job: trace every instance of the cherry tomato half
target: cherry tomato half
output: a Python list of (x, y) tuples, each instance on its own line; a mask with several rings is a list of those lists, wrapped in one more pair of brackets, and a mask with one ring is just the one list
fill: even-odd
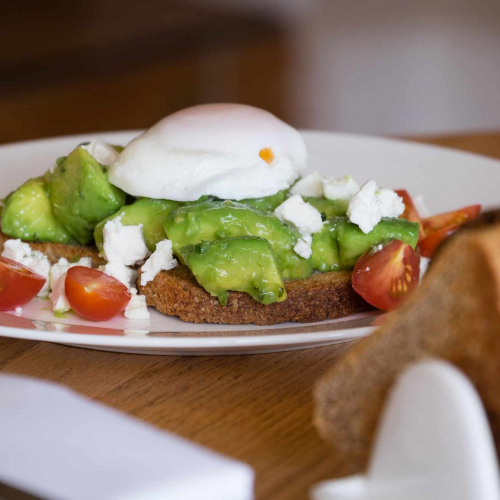
[(84, 318), (94, 321), (105, 321), (112, 318), (124, 310), (130, 300), (131, 295), (126, 286), (114, 278), (98, 270), (81, 266), (75, 266), (68, 270), (65, 282), (65, 291), (67, 299), (72, 309), (78, 314)]
[(481, 205), (471, 205), (455, 211), (437, 215), (427, 218), (422, 221), (427, 236), (419, 243), (421, 254), (425, 257), (431, 258), (434, 252), (442, 242), (446, 238), (457, 230), (463, 224), (477, 218), (481, 210)]
[(395, 191), (403, 200), (405, 207), (405, 212), (399, 217), (405, 219), (411, 222), (418, 222), (420, 226), (419, 231), (419, 241), (425, 238), (425, 230), (422, 223), (422, 219), (418, 213), (418, 212), (411, 197), (407, 191), (403, 189)]
[(362, 255), (357, 262), (353, 271), (352, 282), (353, 289), (367, 302), (377, 308), (387, 311), (395, 309), (411, 294), (418, 285), (419, 277), (419, 258), (411, 246), (398, 240), (392, 240), (380, 248), (376, 247)]
[(0, 257), (0, 311), (11, 310), (24, 305), (34, 298), (40, 291), (43, 287), (46, 281), (44, 277), (32, 271), (28, 268), (10, 259)]
[(423, 257), (431, 258), (436, 250), (441, 244), (444, 240), (459, 229), (461, 225), (456, 225), (458, 226), (445, 227), (440, 230), (436, 231), (432, 233), (419, 243), (420, 252)]

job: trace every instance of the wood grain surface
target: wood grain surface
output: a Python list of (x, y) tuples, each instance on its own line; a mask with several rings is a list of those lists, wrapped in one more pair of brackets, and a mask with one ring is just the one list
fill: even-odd
[[(256, 472), (255, 499), (306, 499), (311, 486), (318, 481), (359, 471), (360, 464), (347, 462), (342, 456), (335, 456), (317, 434), (311, 420), (313, 411), (312, 388), (318, 378), (342, 356), (350, 344), (345, 344), (291, 352), (242, 356), (195, 357), (153, 356), (103, 352), (30, 341), (0, 338), (0, 371), (28, 375), (62, 383), (84, 395), (104, 403), (166, 430), (174, 432), (220, 452), (250, 464)], [(454, 147), (500, 158), (500, 133), (457, 137), (427, 138), (426, 142)]]

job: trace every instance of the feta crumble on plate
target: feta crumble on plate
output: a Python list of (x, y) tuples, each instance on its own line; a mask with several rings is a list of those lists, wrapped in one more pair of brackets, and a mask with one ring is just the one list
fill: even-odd
[(136, 320), (146, 320), (150, 319), (150, 314), (147, 308), (146, 299), (145, 295), (139, 295), (136, 288), (130, 289), (131, 297), (129, 304), (126, 307), (124, 314), (126, 318)]

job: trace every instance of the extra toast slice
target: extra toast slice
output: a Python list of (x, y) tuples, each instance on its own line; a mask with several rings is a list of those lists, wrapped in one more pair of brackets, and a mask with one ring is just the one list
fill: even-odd
[(443, 245), (437, 253), (421, 285), (401, 308), (389, 314), (380, 329), (370, 336), (356, 343), (348, 353), (325, 374), (316, 387), (315, 394), (316, 405), (315, 422), (319, 432), (345, 459), (359, 465), (361, 471), (366, 464), (377, 424), (390, 389), (401, 373), (413, 362), (430, 357), (442, 358), (454, 364), (468, 376), (480, 394), (488, 415), (497, 446), (500, 451), (500, 292), (500, 210), (485, 214), (459, 231)]
[(227, 306), (221, 305), (216, 297), (213, 297), (201, 287), (187, 267), (179, 266), (171, 270), (159, 272), (155, 278), (144, 286), (140, 286), (140, 275), (138, 280), (139, 292), (146, 296), (147, 304), (170, 316), (177, 316), (184, 321), (199, 323), (246, 324), (268, 325), (286, 322), (313, 322), (344, 317), (357, 313), (374, 309), (351, 288), (351, 273), (346, 271), (322, 273), (316, 273), (305, 279), (286, 281), (287, 298), (282, 302), (264, 305), (254, 300), (250, 295), (239, 292), (230, 292)]

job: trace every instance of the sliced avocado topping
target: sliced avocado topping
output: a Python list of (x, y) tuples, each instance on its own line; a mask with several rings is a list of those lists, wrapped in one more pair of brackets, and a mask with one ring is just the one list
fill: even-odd
[(280, 191), (274, 195), (259, 198), (255, 198), (239, 200), (238, 203), (248, 206), (255, 209), (267, 212), (274, 212), (275, 209), (285, 201), (286, 197), (286, 191)]
[(340, 254), (337, 239), (337, 224), (334, 220), (324, 224), (322, 230), (314, 234), (311, 247), (312, 251), (312, 258), (313, 268), (321, 272), (340, 271), (343, 267), (340, 258)]
[(391, 240), (400, 240), (410, 245), (415, 248), (418, 241), (419, 229), (419, 224), (410, 222), (404, 219), (389, 218), (381, 220), (372, 231), (366, 234), (357, 225), (350, 222), (345, 218), (339, 218), (335, 223), (337, 224), (336, 231), (341, 260), (341, 264), (343, 268), (353, 268), (360, 256), (375, 245)]
[(338, 216), (344, 216), (346, 215), (349, 202), (348, 200), (332, 200), (324, 198), (316, 197), (307, 197), (303, 197), (304, 201), (310, 204), (317, 209), (320, 213), (324, 213), (327, 219)]
[(238, 237), (223, 239), (184, 246), (180, 250), (181, 257), (202, 287), (213, 296), (217, 296), (221, 304), (226, 305), (228, 300), (228, 290), (248, 293), (257, 301), (267, 305), (285, 300), (286, 292), (276, 257), (270, 244), (267, 240), (257, 237)]
[(121, 207), (118, 211), (100, 222), (95, 226), (94, 233), (94, 237), (97, 248), (101, 251), (103, 243), (103, 230), (106, 222), (120, 216), (122, 225), (135, 225), (142, 224), (144, 238), (149, 250), (154, 251), (158, 242), (166, 238), (164, 227), (165, 218), (175, 209), (179, 207), (181, 203), (176, 201), (168, 200), (161, 200), (146, 198), (141, 198), (134, 202), (133, 204)]
[(29, 180), (8, 196), (3, 209), (1, 219), (1, 231), (8, 236), (28, 241), (40, 241), (70, 244), (75, 242), (69, 233), (55, 217), (49, 199), (47, 188), (42, 178), (36, 178)]
[(282, 269), (284, 279), (306, 278), (312, 271), (312, 261), (298, 256), (293, 249), (300, 235), (295, 229), (281, 221), (271, 213), (259, 211), (239, 203), (228, 201), (208, 201), (201, 203), (186, 205), (177, 209), (168, 216), (165, 221), (165, 231), (168, 237), (172, 241), (174, 253), (182, 259), (180, 250), (183, 246), (221, 239), (244, 236), (256, 236), (264, 238), (269, 241)]
[(100, 164), (81, 146), (74, 150), (63, 160), (58, 162), (53, 172), (47, 176), (48, 180), (49, 197), (55, 217), (76, 240), (82, 244), (87, 244), (92, 241), (94, 226), (100, 221), (117, 211), (125, 202), (126, 196), (124, 192), (109, 183), (106, 173)]

